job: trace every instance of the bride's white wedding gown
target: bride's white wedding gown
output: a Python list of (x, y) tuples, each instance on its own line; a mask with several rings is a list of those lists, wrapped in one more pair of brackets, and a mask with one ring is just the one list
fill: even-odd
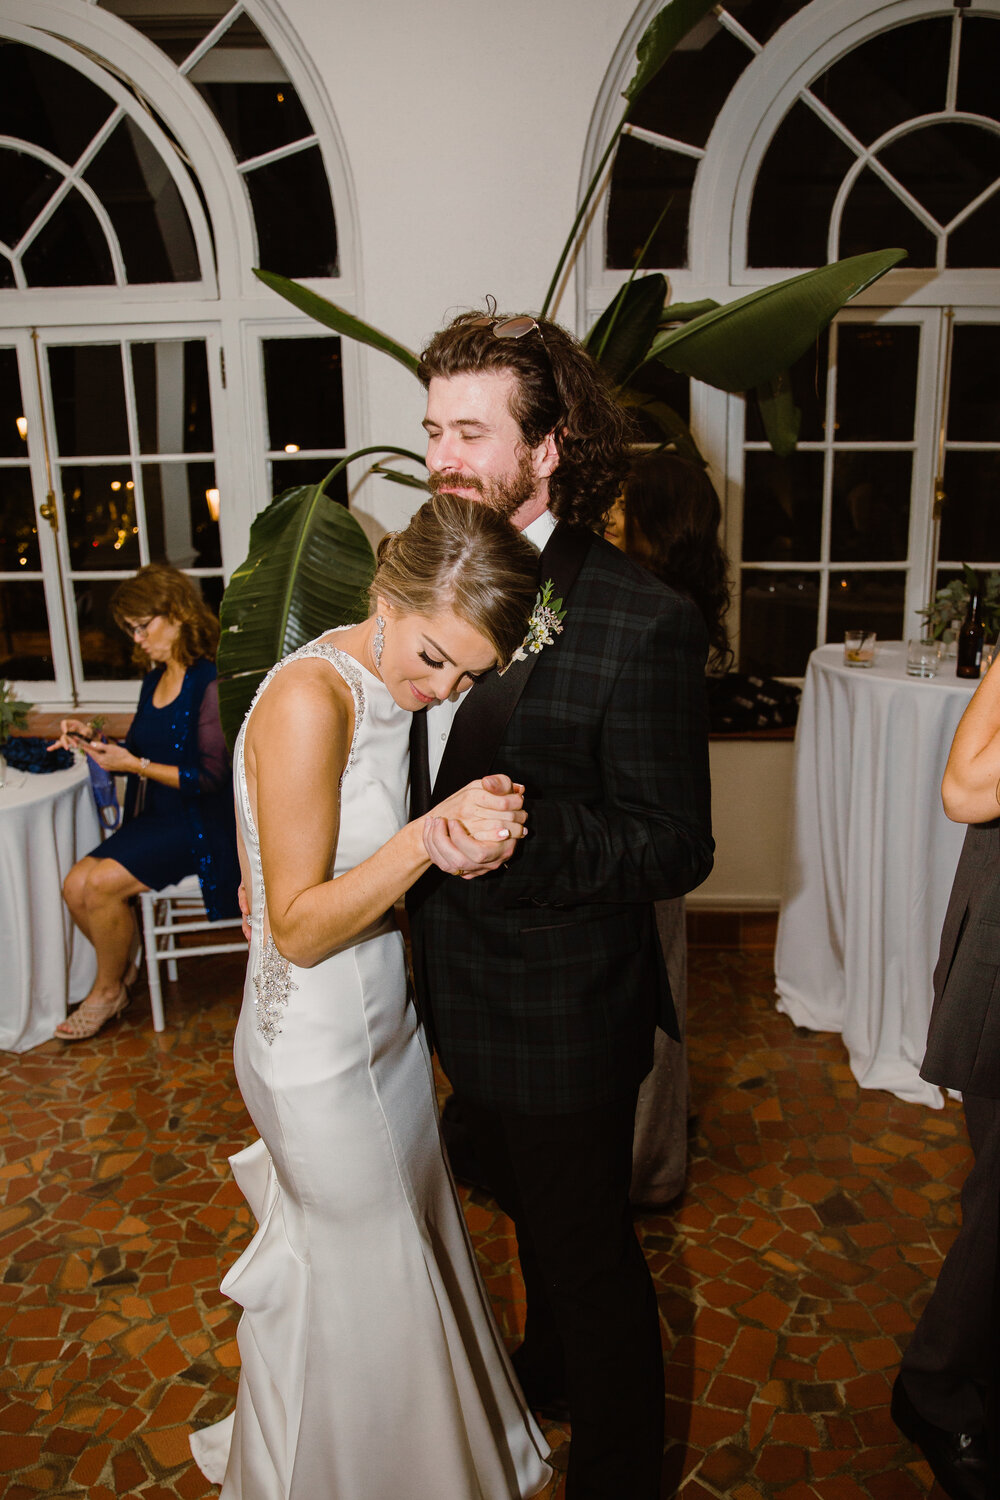
[[(241, 1093), (261, 1138), (230, 1161), (260, 1228), (221, 1286), (244, 1309), (237, 1334), (242, 1363), (235, 1415), (192, 1436), (193, 1453), (206, 1476), (222, 1486), (221, 1500), (512, 1500), (534, 1495), (548, 1482), (547, 1447), (523, 1402), (489, 1309), (441, 1146), (429, 1056), (407, 992), (402, 939), (391, 916), (311, 969), (288, 965), (264, 934), (266, 898), (243, 761), (244, 724), (235, 753), (238, 821), (253, 870), (253, 935), (234, 1055)], [(355, 704), (355, 735), (341, 787), (341, 815), (334, 874), (344, 873), (375, 852), (404, 824), (410, 714), (397, 706), (382, 681), (322, 637), (285, 660), (322, 656), (349, 684)]]

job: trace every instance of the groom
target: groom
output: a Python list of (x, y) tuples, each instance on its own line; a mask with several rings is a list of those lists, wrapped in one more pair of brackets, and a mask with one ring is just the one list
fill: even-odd
[(490, 769), (524, 784), (529, 837), (513, 846), (476, 844), (456, 824), (431, 823), (425, 841), (436, 864), (410, 894), (417, 997), (497, 1201), (514, 1221), (527, 1296), (526, 1332), (513, 1361), (530, 1405), (542, 1410), (567, 1406), (573, 1427), (567, 1486), (568, 1500), (655, 1500), (660, 1494), (664, 1390), (657, 1303), (628, 1208), (632, 1133), (638, 1085), (652, 1064), (655, 1024), (678, 1035), (651, 902), (690, 891), (706, 877), (712, 864), (704, 684), (706, 634), (696, 608), (597, 536), (627, 468), (625, 420), (589, 357), (569, 335), (549, 321), (464, 314), (430, 340), (419, 369), (427, 391), (427, 460), (433, 487), (469, 496), (500, 509), (540, 550), (539, 580), (564, 618), (548, 621), (550, 641), (462, 696), (416, 715), (411, 762), (415, 814)]

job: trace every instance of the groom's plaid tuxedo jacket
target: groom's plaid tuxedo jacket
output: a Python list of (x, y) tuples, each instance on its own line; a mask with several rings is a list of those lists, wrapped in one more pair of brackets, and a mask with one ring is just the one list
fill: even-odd
[[(417, 1001), (455, 1089), (480, 1104), (532, 1113), (567, 1112), (596, 1106), (628, 1092), (650, 1068), (655, 1021), (676, 1035), (676, 1021), (651, 907), (653, 900), (686, 893), (706, 878), (712, 863), (704, 674), (707, 635), (697, 609), (595, 535), (560, 524), (540, 559), (540, 580), (554, 579), (553, 597), (564, 596), (564, 631), (540, 653), (471, 689), (457, 715), (433, 791), (433, 802), (488, 771), (501, 771), (524, 784), (529, 834), (504, 869), (468, 882), (431, 869), (410, 894)], [(422, 713), (414, 727), (414, 810), (420, 810), (420, 766), (426, 767), (426, 725)]]

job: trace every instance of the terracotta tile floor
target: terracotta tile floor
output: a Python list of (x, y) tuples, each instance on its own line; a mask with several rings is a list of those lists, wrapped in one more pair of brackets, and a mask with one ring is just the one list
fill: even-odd
[[(691, 956), (691, 1053), (694, 1105), (689, 1189), (674, 1211), (643, 1217), (641, 1231), (659, 1291), (668, 1364), (668, 1446), (663, 1494), (700, 1500), (915, 1500), (932, 1492), (929, 1471), (891, 1425), (887, 1403), (897, 1357), (954, 1231), (958, 1190), (969, 1158), (959, 1109), (931, 1111), (856, 1089), (837, 1037), (799, 1033), (772, 1009), (769, 953), (693, 949)], [(181, 967), (182, 985), (168, 988), (168, 1032), (154, 1036), (144, 996), (98, 1044), (47, 1044), (24, 1056), (1, 1054), (3, 1147), (0, 1169), (0, 1469), (5, 1500), (52, 1496), (196, 1498), (214, 1493), (188, 1459), (187, 1433), (230, 1408), (236, 1384), (235, 1321), (217, 1283), (251, 1231), (247, 1212), (229, 1176), (225, 1157), (247, 1141), (249, 1126), (231, 1076), (230, 1042), (241, 984), (239, 959), (222, 957)], [(467, 1200), (468, 1219), (504, 1331), (514, 1338), (522, 1308), (508, 1223), (478, 1194)], [(551, 1427), (557, 1462), (565, 1460), (568, 1433)]]

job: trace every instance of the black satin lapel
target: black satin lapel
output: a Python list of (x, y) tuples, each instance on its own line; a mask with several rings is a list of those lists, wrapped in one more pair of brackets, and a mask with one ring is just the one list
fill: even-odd
[[(493, 762), (505, 729), (541, 653), (514, 662), (505, 674), (494, 673), (470, 690), (455, 716), (432, 792), (432, 803), (437, 803), (472, 780), (486, 774)], [(539, 557), (539, 578), (543, 583), (552, 579), (554, 597), (566, 600), (594, 539), (593, 534), (586, 529), (559, 524)], [(559, 650), (557, 636), (555, 642), (542, 650)]]
[(431, 805), (431, 798), (426, 709), (413, 713), (410, 735), (410, 817), (415, 818), (427, 812)]

